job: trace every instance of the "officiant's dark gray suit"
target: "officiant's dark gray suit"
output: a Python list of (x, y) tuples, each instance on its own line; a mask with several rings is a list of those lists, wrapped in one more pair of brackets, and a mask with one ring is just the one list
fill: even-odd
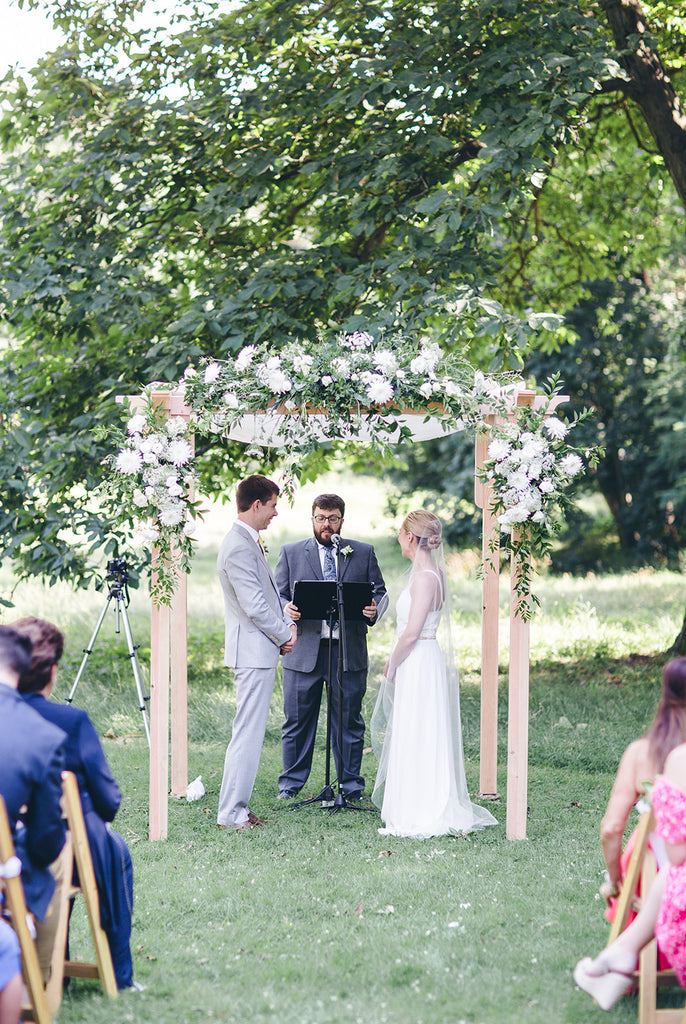
[(258, 769), (281, 645), (291, 639), (291, 621), (285, 619), (275, 581), (265, 555), (258, 542), (243, 525), (236, 521), (222, 543), (217, 560), (217, 570), (223, 593), (225, 610), (225, 665), (234, 669), (237, 705), (232, 730), (232, 736), (226, 754), (218, 811), (218, 824), (226, 827), (243, 825), (248, 818), (248, 806)]
[[(348, 671), (343, 674), (342, 691), (342, 763), (338, 751), (338, 703), (335, 689), (332, 698), (332, 745), (336, 767), (342, 764), (342, 791), (348, 797), (360, 794), (365, 782), (361, 772), (365, 725), (361, 713), (362, 700), (365, 694), (368, 663), (367, 642), (368, 626), (377, 622), (387, 607), (386, 589), (373, 547), (368, 544), (341, 538), (338, 562), (342, 582), (371, 582), (378, 609), (376, 620), (346, 621), (346, 639)], [(297, 622), (298, 636), (294, 650), (283, 657), (284, 722), (282, 729), (283, 771), (279, 778), (279, 793), (297, 793), (307, 781), (311, 768), (323, 685), (328, 671), (328, 641), (322, 641), (322, 622), (318, 620), (301, 620)], [(295, 582), (303, 580), (323, 580), (318, 540), (312, 537), (304, 541), (286, 544), (281, 549), (275, 572), (277, 586), (284, 602), (292, 601)], [(334, 643), (334, 676), (336, 671), (339, 643)], [(353, 549), (347, 556), (343, 553), (347, 548)]]

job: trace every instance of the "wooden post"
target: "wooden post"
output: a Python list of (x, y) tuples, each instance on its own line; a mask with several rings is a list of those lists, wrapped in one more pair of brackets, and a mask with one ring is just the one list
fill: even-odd
[[(479, 472), (485, 464), (490, 436), (488, 432), (477, 433), (475, 456), (475, 499), (477, 506), (482, 508), (482, 558), (486, 573), (482, 582), (482, 645), (481, 668), (481, 728), (480, 751), (480, 796), (497, 797), (498, 692), (499, 618), (499, 553), (497, 521), (491, 509), (491, 487), (479, 479)], [(490, 426), (494, 421), (494, 417), (488, 416), (484, 419)]]
[[(173, 597), (171, 607), (157, 605), (152, 601), (151, 614), (150, 718), (149, 839), (154, 840), (167, 838), (168, 830), (169, 759), (170, 737), (170, 692), (171, 696), (171, 755), (172, 795), (179, 797), (185, 795), (188, 783), (187, 752), (187, 588), (185, 574), (182, 574)], [(190, 408), (184, 404), (182, 396), (166, 390), (150, 392), (153, 405), (163, 408), (169, 416), (180, 416), (190, 422)], [(141, 412), (145, 406), (142, 396), (128, 396), (129, 405), (134, 412)], [(188, 441), (193, 446), (193, 436), (189, 433)], [(158, 553), (153, 550), (153, 561)]]
[[(514, 561), (511, 565), (509, 689), (508, 696), (508, 751), (506, 833), (508, 840), (526, 839), (528, 775), (529, 662), (529, 623), (518, 615), (519, 605), (516, 587), (522, 571)], [(516, 534), (513, 534), (513, 543), (516, 543)]]

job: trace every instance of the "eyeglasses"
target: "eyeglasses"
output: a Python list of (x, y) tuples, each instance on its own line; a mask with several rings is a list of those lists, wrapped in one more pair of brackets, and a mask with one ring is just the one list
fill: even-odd
[(315, 523), (320, 524), (327, 522), (334, 526), (338, 525), (342, 520), (342, 516), (338, 515), (332, 515), (328, 516), (322, 515), (314, 515), (313, 518)]

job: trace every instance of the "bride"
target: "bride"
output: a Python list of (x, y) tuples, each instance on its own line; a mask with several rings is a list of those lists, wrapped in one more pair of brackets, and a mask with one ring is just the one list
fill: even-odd
[[(372, 742), (380, 762), (372, 799), (380, 809), (385, 827), (378, 830), (382, 834), (419, 838), (468, 832), (498, 823), (488, 811), (470, 801), (465, 780), (460, 719), (458, 682), (450, 645), (450, 615), (440, 519), (423, 509), (410, 513), (403, 522), (398, 538), (403, 556), (412, 561), (409, 582), (398, 598), (395, 644), (384, 670), (384, 678), (371, 722)], [(442, 644), (436, 638), (440, 627)]]

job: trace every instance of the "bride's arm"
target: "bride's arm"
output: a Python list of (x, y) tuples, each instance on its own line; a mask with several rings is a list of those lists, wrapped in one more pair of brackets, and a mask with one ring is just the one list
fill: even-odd
[(390, 682), (393, 682), (397, 668), (407, 657), (419, 638), (428, 614), (434, 608), (438, 583), (434, 573), (427, 571), (420, 571), (415, 576), (410, 586), (411, 604), (407, 625), (398, 638), (387, 663), (384, 672)]

